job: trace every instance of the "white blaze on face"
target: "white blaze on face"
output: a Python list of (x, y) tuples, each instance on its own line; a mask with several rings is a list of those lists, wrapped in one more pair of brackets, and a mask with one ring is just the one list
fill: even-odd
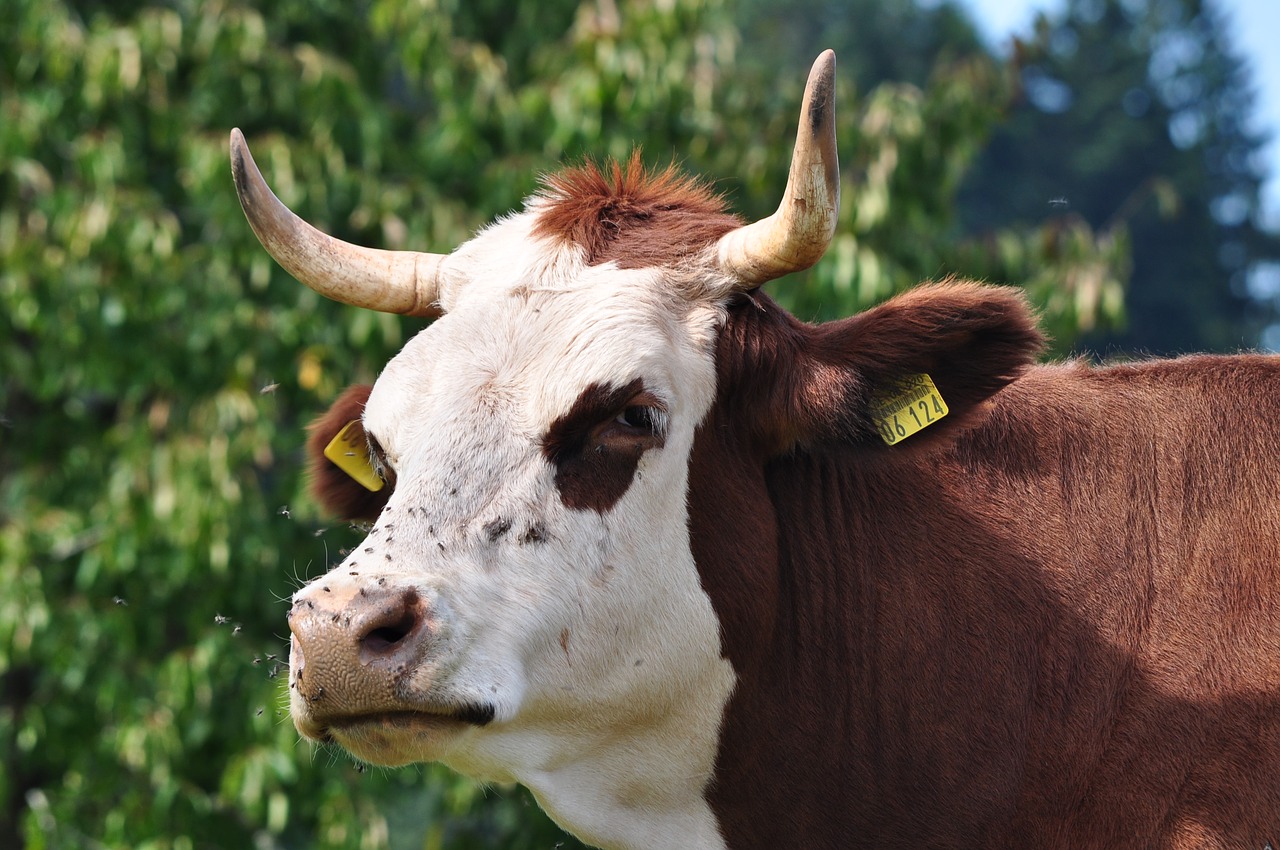
[[(331, 723), (325, 732), (357, 755), (386, 764), (437, 759), (480, 779), (515, 779), (530, 787), (551, 815), (582, 838), (612, 847), (723, 846), (703, 793), (714, 763), (718, 729), (734, 676), (720, 649), (718, 624), (690, 553), (686, 516), (687, 466), (695, 429), (714, 399), (713, 333), (719, 316), (716, 307), (675, 298), (661, 271), (584, 265), (577, 249), (529, 237), (530, 212), (492, 226), (447, 259), (442, 294), (446, 315), (407, 344), (376, 381), (363, 422), (395, 473), (395, 490), (375, 530), (345, 563), (300, 593), (295, 607), (322, 593), (355, 596), (374, 583), (412, 592), (430, 624), (431, 647), (390, 685), (395, 721)], [(484, 725), (409, 720), (403, 714), (416, 704), (434, 711), (492, 709), (492, 721)], [(295, 711), (304, 717), (316, 709), (294, 691)]]

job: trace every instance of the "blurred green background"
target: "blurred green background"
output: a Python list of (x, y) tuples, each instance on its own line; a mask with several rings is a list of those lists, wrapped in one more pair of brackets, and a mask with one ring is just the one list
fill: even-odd
[(716, 181), (738, 211), (755, 218), (776, 207), (786, 175), (805, 73), (822, 47), (837, 49), (844, 204), (837, 239), (819, 267), (770, 286), (803, 319), (847, 315), (919, 280), (952, 274), (1026, 286), (1063, 352), (1169, 352), (1256, 346), (1277, 307), (1249, 282), (1280, 259), (1276, 236), (1258, 227), (1259, 137), (1249, 130), (1249, 74), (1223, 32), (1221, 9), (1195, 0), (1069, 0), (1062, 15), (1040, 21), (1009, 58), (994, 57), (963, 12), (944, 0), (774, 0), (276, 0), (272, 3), (4, 0), (0, 23), (0, 848), (575, 848), (520, 788), (480, 787), (432, 765), (385, 772), (300, 742), (285, 711), (286, 601), (299, 583), (326, 570), (360, 535), (319, 515), (302, 481), (304, 428), (349, 382), (368, 381), (422, 323), (327, 303), (286, 276), (255, 242), (235, 200), (227, 160), (228, 130), (242, 127), (276, 192), (307, 219), (343, 239), (383, 247), (447, 251), (537, 187), (538, 175), (586, 155), (622, 157), (639, 144), (651, 166), (675, 161)]

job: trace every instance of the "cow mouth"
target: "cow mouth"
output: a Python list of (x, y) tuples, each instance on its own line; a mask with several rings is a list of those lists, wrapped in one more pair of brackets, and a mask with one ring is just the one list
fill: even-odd
[(484, 727), (494, 720), (495, 710), (493, 704), (466, 704), (447, 708), (416, 710), (390, 710), (327, 718), (319, 728), (308, 730), (305, 734), (323, 743), (340, 743), (335, 736), (341, 737), (358, 736), (372, 732), (401, 733), (437, 733), (454, 727), (460, 730), (467, 727)]

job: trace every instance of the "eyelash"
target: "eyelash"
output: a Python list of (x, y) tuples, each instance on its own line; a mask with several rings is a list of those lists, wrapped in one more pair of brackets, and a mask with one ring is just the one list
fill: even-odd
[(667, 425), (667, 418), (665, 412), (660, 408), (654, 406), (640, 405), (629, 405), (620, 412), (613, 421), (627, 428), (647, 431), (655, 436), (664, 436)]
[(371, 435), (366, 432), (366, 436), (369, 449), (369, 454), (370, 462), (376, 474), (385, 481), (389, 480), (389, 476), (394, 472), (387, 461), (385, 453), (378, 441)]

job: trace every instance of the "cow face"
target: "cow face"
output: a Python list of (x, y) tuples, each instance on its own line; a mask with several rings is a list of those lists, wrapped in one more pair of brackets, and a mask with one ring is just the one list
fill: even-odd
[[(299, 593), (294, 601), (294, 716), (304, 735), (334, 739), (362, 758), (380, 763), (449, 758), (457, 749), (479, 748), (460, 759), (510, 764), (520, 728), (590, 727), (596, 718), (665, 716), (689, 700), (688, 685), (706, 689), (713, 704), (727, 683), (715, 621), (690, 558), (683, 495), (693, 433), (715, 394), (710, 349), (715, 310), (637, 294), (660, 291), (654, 270), (619, 271), (562, 260), (561, 269), (573, 285), (527, 290), (531, 273), (516, 259), (502, 278), (490, 257), (521, 223), (510, 221), (460, 250), (450, 265), (469, 278), (442, 318), (412, 340), (381, 374), (358, 418), (391, 490), (367, 539), (337, 568)], [(329, 504), (341, 508), (363, 489), (356, 481), (328, 482)], [(325, 441), (352, 411), (346, 402), (316, 430), (316, 443)], [(352, 668), (365, 671), (353, 690), (343, 682)]]
[[(838, 200), (832, 101), (834, 58), (828, 51), (811, 72), (786, 195), (774, 216), (744, 226), (705, 188), (673, 171), (651, 176), (640, 165), (575, 168), (550, 180), (522, 213), (500, 221), (448, 256), (366, 250), (322, 235), (284, 208), (264, 184), (238, 132), (232, 134), (233, 169), (243, 208), (262, 243), (293, 275), (322, 293), (361, 307), (439, 318), (390, 361), (373, 388), (351, 389), (313, 429), (317, 492), (331, 511), (374, 522), (368, 536), (345, 561), (295, 594), (292, 607), (291, 704), (296, 725), (307, 738), (337, 743), (364, 760), (391, 765), (437, 759), (479, 778), (522, 781), (557, 819), (587, 840), (617, 846), (721, 845), (704, 797), (734, 673), (721, 651), (719, 625), (692, 558), (686, 501), (693, 437), (716, 398), (715, 345), (730, 300), (770, 279), (815, 263), (832, 236)], [(363, 440), (383, 487), (371, 492), (332, 465), (320, 452), (342, 428), (355, 454)]]

